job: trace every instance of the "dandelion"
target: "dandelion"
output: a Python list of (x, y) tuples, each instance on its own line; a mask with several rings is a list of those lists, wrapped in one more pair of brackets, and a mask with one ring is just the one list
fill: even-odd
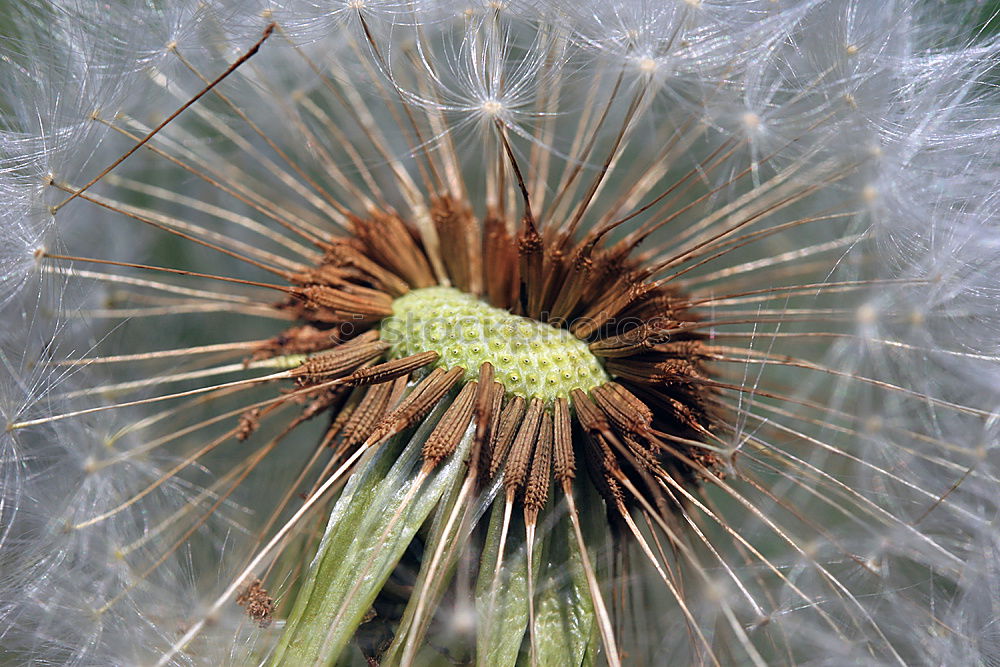
[(997, 296), (995, 67), (999, 45), (954, 9), (919, 3), (830, 2), (505, 3), (379, 2), (196, 3), (175, 9), (66, 3), (21, 11), (3, 59), (10, 97), (4, 129), (4, 490), (0, 497), (4, 651), (13, 661), (85, 664), (685, 664), (934, 664), (996, 660), (996, 516)]

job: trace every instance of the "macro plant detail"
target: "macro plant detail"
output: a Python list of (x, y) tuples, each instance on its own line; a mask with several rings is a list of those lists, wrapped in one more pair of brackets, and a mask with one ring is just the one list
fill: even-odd
[(997, 41), (967, 21), (972, 3), (755, 2), (446, 3), (416, 2), (205, 2), (170, 9), (123, 2), (104, 12), (73, 1), (15, 11), (0, 81), (10, 101), (3, 108), (4, 277), (3, 492), (0, 496), (0, 656), (17, 664), (534, 664), (987, 664), (998, 657), (996, 419), (998, 368), (996, 253)]

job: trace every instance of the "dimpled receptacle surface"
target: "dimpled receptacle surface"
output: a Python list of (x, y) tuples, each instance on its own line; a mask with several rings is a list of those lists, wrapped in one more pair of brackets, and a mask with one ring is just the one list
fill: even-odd
[(382, 321), (380, 335), (391, 347), (391, 355), (397, 358), (433, 350), (441, 356), (436, 365), (447, 368), (457, 366), (466, 368), (466, 381), (477, 379), (480, 366), (489, 361), (495, 369), (495, 378), (511, 393), (527, 398), (538, 397), (547, 400), (567, 396), (575, 387), (587, 391), (608, 381), (609, 377), (585, 343), (567, 331), (490, 306), (472, 295), (450, 287), (429, 287), (415, 290), (393, 301), (393, 315)]

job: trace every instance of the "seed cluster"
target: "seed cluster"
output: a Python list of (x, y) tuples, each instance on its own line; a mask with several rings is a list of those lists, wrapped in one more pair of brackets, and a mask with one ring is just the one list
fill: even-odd
[[(352, 235), (323, 240), (324, 259), (313, 268), (290, 275), (289, 297), (275, 307), (290, 312), (300, 323), (255, 349), (251, 359), (302, 358), (306, 361), (288, 372), (298, 385), (294, 400), (308, 402), (297, 422), (325, 413), (335, 414), (324, 439), (342, 461), (422, 422), (440, 402), (448, 403), (422, 450), (426, 473), (450, 456), (473, 425), (475, 437), (466, 475), (481, 482), (501, 475), (507, 503), (519, 503), (531, 525), (546, 504), (553, 484), (569, 494), (577, 471), (584, 469), (614, 515), (624, 521), (638, 493), (670, 505), (661, 488), (671, 483), (696, 484), (718, 466), (711, 449), (696, 444), (713, 439), (714, 387), (705, 363), (710, 357), (685, 296), (650, 279), (651, 272), (629, 256), (641, 237), (607, 247), (599, 229), (576, 241), (564, 231), (541, 232), (528, 214), (517, 227), (496, 214), (479, 221), (466, 203), (444, 196), (433, 199), (434, 244), (411, 222), (383, 211), (352, 219)], [(238, 435), (246, 438), (267, 414), (245, 415)]]
[[(352, 219), (353, 235), (323, 240), (324, 259), (314, 268), (290, 275), (289, 297), (275, 307), (291, 314), (299, 323), (253, 350), (250, 360), (303, 360), (286, 374), (298, 385), (288, 400), (306, 404), (289, 428), (321, 414), (332, 415), (322, 443), (333, 450), (329, 466), (349, 464), (393, 436), (420, 425), (438, 407), (436, 422), (422, 443), (420, 475), (425, 479), (472, 435), (465, 461), (465, 489), (482, 489), (492, 479), (500, 485), (506, 523), (515, 507), (521, 511), (529, 542), (553, 493), (562, 493), (574, 517), (576, 478), (584, 474), (604, 500), (604, 507), (585, 507), (584, 512), (603, 511), (622, 533), (635, 529), (630, 512), (643, 501), (668, 511), (682, 501), (675, 491), (722, 475), (714, 449), (699, 444), (716, 440), (716, 389), (706, 364), (712, 357), (688, 298), (651, 278), (656, 271), (629, 257), (642, 236), (606, 248), (599, 229), (577, 241), (563, 230), (542, 234), (528, 214), (517, 228), (497, 213), (479, 221), (464, 202), (439, 196), (431, 211), (437, 242), (428, 244), (425, 231), (396, 215), (378, 212)], [(248, 439), (277, 405), (243, 415), (233, 437)], [(257, 620), (269, 614), (267, 595), (251, 591), (239, 600)]]

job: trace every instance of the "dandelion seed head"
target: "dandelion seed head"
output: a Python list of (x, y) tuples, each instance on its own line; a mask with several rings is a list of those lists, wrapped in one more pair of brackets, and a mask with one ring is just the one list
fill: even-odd
[[(764, 2), (372, 2), (183, 3), (165, 10), (114, 4), (106, 11), (71, 1), (18, 11), (19, 38), (4, 43), (0, 178), (4, 327), (0, 335), (0, 411), (9, 427), (0, 437), (0, 630), (14, 659), (83, 664), (318, 660), (295, 653), (303, 644), (332, 660), (347, 649), (386, 663), (459, 659), (554, 664), (670, 655), (676, 661), (899, 663), (975, 663), (994, 655), (998, 363), (996, 154), (995, 37), (970, 35), (966, 3)], [(387, 332), (404, 300), (417, 299), (421, 334), (394, 345)], [(480, 335), (490, 316), (560, 335), (553, 346), (529, 336)], [(446, 290), (453, 297), (440, 328), (427, 321), (423, 290)], [(561, 385), (548, 394), (529, 389), (552, 375)], [(306, 606), (330, 614), (311, 632)]]

